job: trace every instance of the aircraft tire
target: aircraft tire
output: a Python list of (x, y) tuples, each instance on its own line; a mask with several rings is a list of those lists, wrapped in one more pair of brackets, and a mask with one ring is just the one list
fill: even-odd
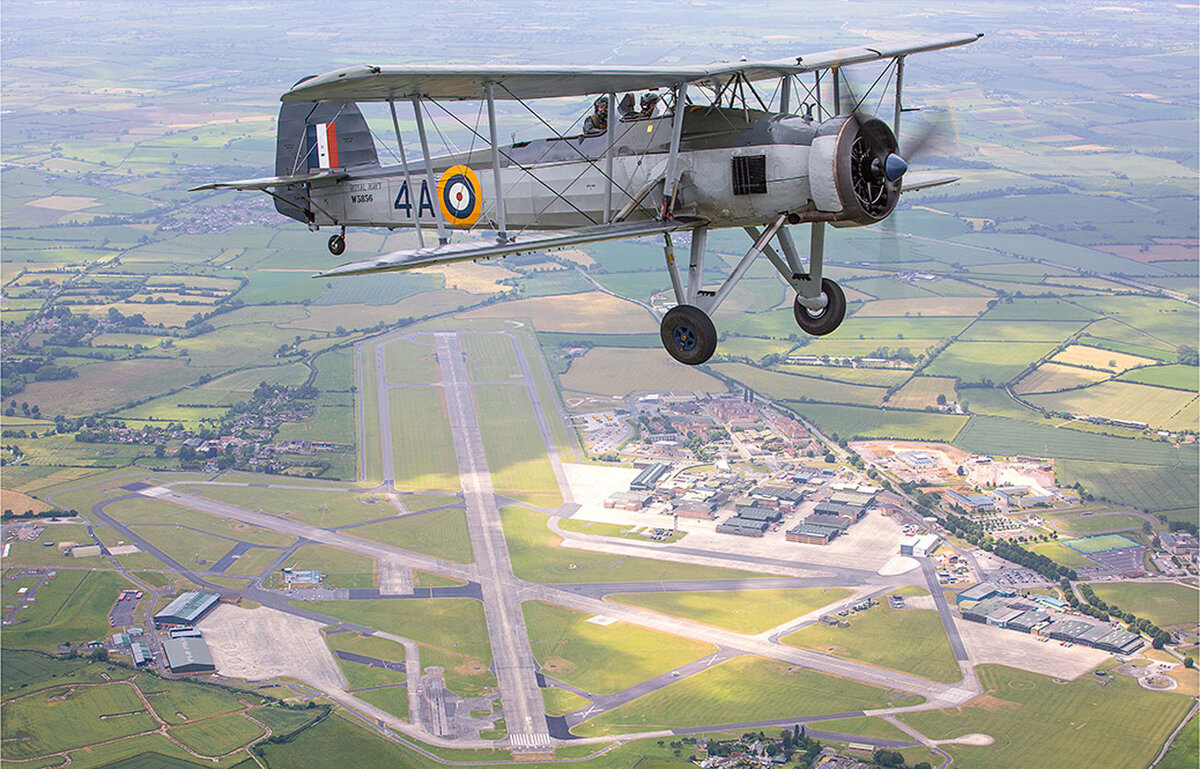
[(819, 313), (814, 313), (802, 305), (797, 298), (794, 304), (794, 315), (797, 323), (803, 331), (814, 336), (823, 336), (831, 333), (838, 328), (844, 318), (846, 309), (846, 301), (844, 293), (840, 286), (834, 281), (824, 278), (821, 285), (821, 289), (827, 300), (826, 306)]
[(345, 250), (345, 240), (343, 235), (335, 234), (328, 239), (328, 248), (331, 254), (335, 256), (339, 256), (343, 254)]
[(717, 343), (717, 332), (711, 320), (700, 308), (689, 305), (679, 305), (666, 313), (662, 320), (660, 328), (660, 337), (664, 347), (674, 359), (687, 365), (699, 365), (709, 360), (715, 351)]

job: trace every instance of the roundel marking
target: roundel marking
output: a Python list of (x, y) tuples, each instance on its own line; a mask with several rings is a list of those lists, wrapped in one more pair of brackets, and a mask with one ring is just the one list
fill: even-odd
[(478, 219), (482, 211), (479, 181), (475, 173), (466, 165), (455, 165), (443, 172), (437, 184), (439, 205), (446, 222), (454, 226), (471, 227)]

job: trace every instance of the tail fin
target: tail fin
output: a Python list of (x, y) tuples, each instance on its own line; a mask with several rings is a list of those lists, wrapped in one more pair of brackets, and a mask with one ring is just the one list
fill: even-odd
[[(331, 168), (349, 168), (379, 164), (372, 135), (363, 116), (355, 104), (344, 102), (284, 102), (280, 109), (277, 129), (276, 176), (289, 176)], [(299, 190), (280, 189), (275, 204), (280, 213), (301, 221), (311, 221), (311, 215)]]

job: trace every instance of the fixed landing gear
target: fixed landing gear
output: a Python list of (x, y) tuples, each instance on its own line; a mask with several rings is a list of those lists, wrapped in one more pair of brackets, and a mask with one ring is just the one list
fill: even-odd
[(708, 315), (698, 307), (687, 305), (678, 305), (667, 312), (661, 321), (660, 336), (665, 349), (675, 360), (688, 365), (699, 365), (709, 360), (715, 351), (717, 343), (717, 335), (715, 327)]
[(343, 254), (346, 246), (345, 244), (344, 229), (341, 233), (333, 235), (329, 238), (327, 245), (329, 250), (332, 255), (339, 256)]
[[(807, 299), (797, 295), (794, 304), (794, 314), (796, 322), (803, 331), (814, 336), (823, 336), (831, 333), (838, 328), (844, 318), (846, 309), (846, 299), (843, 291), (837, 283), (824, 277), (821, 281), (821, 293), (819, 298)], [(812, 306), (819, 304), (824, 305), (819, 307)]]

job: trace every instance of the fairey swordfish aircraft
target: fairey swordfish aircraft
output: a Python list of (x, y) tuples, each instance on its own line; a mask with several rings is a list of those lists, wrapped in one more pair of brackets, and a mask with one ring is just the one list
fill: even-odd
[[(202, 185), (195, 190), (262, 190), (273, 197), (277, 211), (314, 229), (340, 227), (327, 243), (334, 256), (344, 252), (346, 227), (416, 228), (420, 247), (344, 264), (315, 277), (358, 275), (555, 249), (597, 242), (661, 235), (676, 305), (661, 318), (661, 340), (670, 356), (692, 366), (710, 359), (718, 339), (711, 317), (758, 256), (764, 255), (796, 293), (793, 313), (800, 328), (811, 335), (831, 334), (843, 320), (847, 304), (841, 287), (823, 275), (824, 228), (874, 225), (894, 211), (901, 192), (955, 181), (946, 175), (908, 173), (908, 162), (925, 138), (902, 151), (898, 142), (906, 56), (973, 43), (981, 34), (962, 34), (900, 44), (847, 48), (773, 61), (724, 63), (697, 67), (357, 66), (303, 79), (280, 97), (275, 176)], [(743, 228), (753, 244), (714, 291), (703, 285), (707, 233), (711, 228)], [(496, 101), (515, 101), (554, 133), (549, 138), (503, 144), (498, 139)], [(529, 104), (539, 99), (597, 97), (580, 130), (556, 131)], [(380, 101), (389, 105), (400, 163), (381, 165), (373, 135), (357, 104)], [(470, 150), (432, 156), (426, 128), (429, 113), (448, 116), (481, 144)], [(412, 105), (422, 160), (405, 156), (396, 102)], [(867, 62), (881, 62), (884, 68), (870, 88), (856, 95), (843, 69)], [(890, 87), (895, 99), (891, 126), (863, 110), (869, 99), (881, 104)], [(672, 233), (691, 233), (689, 265), (685, 279), (676, 261)], [(443, 105), (455, 101), (477, 101), (480, 115), (474, 128)], [(810, 224), (808, 263), (804, 264), (787, 225)], [(453, 243), (451, 230), (489, 232)], [(765, 102), (755, 83), (774, 88)], [(436, 230), (437, 244), (426, 244), (426, 231)], [(479, 131), (486, 106), (486, 137)]]

